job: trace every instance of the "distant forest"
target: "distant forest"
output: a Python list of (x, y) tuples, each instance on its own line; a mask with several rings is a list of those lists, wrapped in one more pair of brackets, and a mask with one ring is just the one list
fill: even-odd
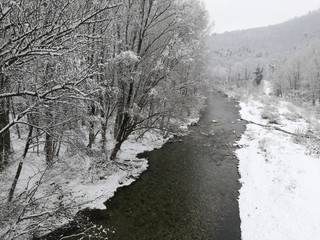
[(259, 72), (262, 74), (262, 79), (270, 80), (273, 84), (273, 93), (278, 96), (291, 98), (300, 101), (308, 102), (315, 106), (320, 104), (320, 24), (320, 9), (301, 17), (297, 17), (284, 23), (271, 26), (239, 31), (228, 32), (221, 34), (214, 34), (209, 38), (208, 45), (211, 50), (211, 60), (213, 67), (211, 71), (216, 85), (222, 84), (226, 88), (235, 88), (251, 86), (256, 83), (257, 76)]

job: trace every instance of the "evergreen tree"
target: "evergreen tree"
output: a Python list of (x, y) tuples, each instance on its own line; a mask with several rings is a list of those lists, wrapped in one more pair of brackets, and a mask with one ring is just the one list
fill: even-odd
[(260, 85), (263, 78), (264, 77), (262, 73), (263, 73), (263, 68), (260, 68), (259, 65), (256, 69), (255, 73), (254, 71), (255, 77), (255, 83), (258, 85)]

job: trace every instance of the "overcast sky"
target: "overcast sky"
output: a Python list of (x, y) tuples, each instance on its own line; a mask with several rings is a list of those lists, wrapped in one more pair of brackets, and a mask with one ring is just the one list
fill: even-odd
[(215, 21), (215, 25), (212, 31), (219, 33), (227, 31), (246, 29), (250, 28), (270, 25), (280, 23), (293, 18), (296, 16), (300, 16), (306, 14), (312, 10), (320, 9), (320, 0), (203, 0), (211, 16), (211, 20)]

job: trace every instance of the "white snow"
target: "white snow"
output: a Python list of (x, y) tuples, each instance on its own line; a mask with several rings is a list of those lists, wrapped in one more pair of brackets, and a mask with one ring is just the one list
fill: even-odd
[[(320, 238), (320, 159), (310, 148), (313, 144), (310, 140), (288, 134), (274, 129), (275, 126), (292, 133), (306, 134), (307, 130), (312, 130), (312, 125), (310, 121), (302, 116), (307, 116), (307, 110), (282, 100), (278, 100), (273, 96), (269, 96), (272, 88), (268, 82), (264, 87), (264, 94), (249, 97), (246, 101), (241, 101), (241, 115), (243, 119), (268, 126), (264, 127), (254, 124), (248, 124), (245, 132), (239, 142), (240, 149), (236, 151), (239, 161), (239, 170), (241, 177), (240, 181), (242, 185), (240, 192), (239, 201), (241, 224), (242, 240), (315, 240)], [(261, 114), (264, 108), (275, 108), (278, 121), (277, 125), (268, 123), (268, 119), (262, 119)], [(312, 117), (313, 126), (316, 120), (319, 125), (318, 118)]]
[(129, 65), (133, 63), (138, 62), (140, 61), (140, 57), (135, 54), (134, 52), (130, 51), (123, 51), (115, 57), (115, 61), (117, 62), (121, 62), (127, 65)]

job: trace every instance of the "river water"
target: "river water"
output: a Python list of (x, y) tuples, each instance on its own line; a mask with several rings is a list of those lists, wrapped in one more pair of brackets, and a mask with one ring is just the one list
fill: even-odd
[[(93, 210), (86, 213), (96, 227), (89, 230), (84, 235), (78, 230), (68, 230), (63, 233), (64, 239), (152, 240), (194, 240), (198, 239), (223, 240), (240, 240), (241, 236), (238, 202), (238, 191), (240, 187), (238, 180), (238, 161), (234, 155), (234, 144), (243, 132), (245, 128), (245, 123), (239, 120), (239, 108), (236, 102), (226, 98), (222, 93), (210, 93), (207, 109), (198, 125), (190, 128), (191, 133), (187, 136), (177, 138), (171, 143), (167, 143), (160, 149), (140, 155), (149, 158), (149, 168), (136, 182), (129, 186), (119, 189), (113, 198), (106, 202), (107, 210)], [(76, 237), (69, 238), (69, 234)], [(214, 124), (212, 120), (218, 121)]]

